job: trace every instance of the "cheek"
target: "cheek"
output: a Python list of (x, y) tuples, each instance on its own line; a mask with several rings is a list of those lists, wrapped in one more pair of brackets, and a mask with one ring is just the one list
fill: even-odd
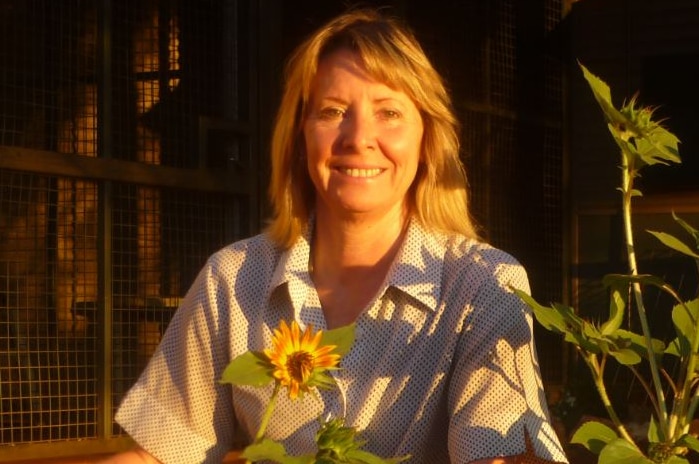
[(401, 160), (403, 164), (416, 164), (421, 161), (422, 145), (422, 131), (417, 129), (413, 131), (403, 131), (396, 133), (385, 139), (385, 146), (390, 147), (395, 156)]
[(329, 150), (330, 144), (328, 134), (314, 127), (304, 128), (305, 153), (308, 160), (317, 159), (323, 156), (323, 153)]

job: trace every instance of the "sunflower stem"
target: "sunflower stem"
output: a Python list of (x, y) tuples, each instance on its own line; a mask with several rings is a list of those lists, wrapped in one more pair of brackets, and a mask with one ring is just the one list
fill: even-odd
[[(640, 283), (634, 281), (632, 288), (635, 299), (637, 312), (645, 341), (652, 381), (655, 391), (656, 401), (658, 405), (658, 426), (664, 440), (670, 439), (667, 406), (660, 378), (658, 362), (654, 352), (651, 334), (644, 304), (642, 291)], [(634, 194), (633, 182), (638, 173), (633, 165), (633, 157), (622, 150), (622, 209), (629, 273), (633, 276), (639, 275), (636, 259), (632, 221), (632, 198)]]
[(281, 382), (275, 382), (275, 386), (269, 402), (266, 409), (261, 421), (260, 426), (256, 435), (254, 442), (258, 443), (264, 438), (268, 424), (274, 410), (276, 402), (277, 397), (281, 386)]

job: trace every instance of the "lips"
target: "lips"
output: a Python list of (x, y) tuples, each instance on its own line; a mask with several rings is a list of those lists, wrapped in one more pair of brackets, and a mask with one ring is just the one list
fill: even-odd
[(374, 177), (380, 174), (383, 170), (379, 168), (362, 169), (358, 168), (348, 168), (338, 167), (337, 170), (342, 173), (346, 175), (351, 177), (362, 178)]

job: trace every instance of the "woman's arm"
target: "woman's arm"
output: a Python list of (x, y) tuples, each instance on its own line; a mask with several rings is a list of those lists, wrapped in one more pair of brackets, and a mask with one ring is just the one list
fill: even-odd
[[(500, 250), (484, 248), (481, 252), (481, 266), (471, 270), (469, 277), (478, 286), (465, 304), (467, 318), (455, 354), (449, 389), (450, 426), (449, 431), (449, 450), (452, 461), (476, 464), (535, 464), (549, 462), (567, 462), (563, 449), (551, 426), (537, 360), (533, 334), (533, 319), (530, 308), (509, 288), (529, 289), (526, 271), (516, 260)], [(460, 296), (459, 289), (454, 289), (455, 295)], [(495, 454), (506, 455), (496, 459)], [(535, 453), (547, 459), (536, 458)]]

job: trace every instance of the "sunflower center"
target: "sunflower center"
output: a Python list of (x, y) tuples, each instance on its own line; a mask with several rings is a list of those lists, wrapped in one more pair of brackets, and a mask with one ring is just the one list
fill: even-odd
[(305, 383), (309, 377), (313, 369), (313, 360), (314, 358), (312, 354), (305, 351), (299, 351), (292, 354), (287, 360), (286, 366), (291, 378), (300, 383)]

